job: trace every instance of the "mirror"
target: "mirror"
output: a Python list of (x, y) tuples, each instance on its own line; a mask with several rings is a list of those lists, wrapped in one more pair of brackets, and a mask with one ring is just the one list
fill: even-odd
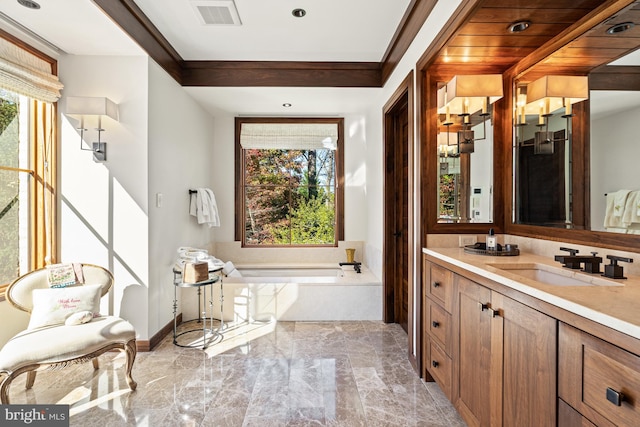
[(469, 116), (469, 126), (447, 124), (447, 119), (442, 115), (438, 137), (438, 223), (493, 223), (493, 200), (492, 196), (493, 180), (493, 128), (489, 113), (484, 115), (479, 111)]
[(438, 223), (493, 223), (493, 202), (492, 198), (493, 178), (493, 128), (491, 119), (494, 103), (503, 97), (503, 79), (501, 74), (476, 74), (474, 75), (455, 75), (446, 84), (438, 83), (437, 96), (438, 130), (437, 134), (438, 184), (438, 200), (437, 205)]
[(640, 94), (635, 91), (598, 91), (592, 90), (590, 94), (591, 100), (591, 113), (590, 117), (591, 129), (590, 137), (591, 153), (591, 181), (590, 198), (591, 230), (631, 234), (640, 234), (640, 198), (637, 193), (640, 188), (640, 165), (636, 162), (640, 157), (640, 146), (635, 137), (638, 132), (637, 128), (640, 115)]
[[(512, 156), (513, 195), (511, 231), (548, 236), (570, 236), (580, 241), (597, 241), (615, 246), (632, 242), (624, 234), (640, 234), (640, 169), (635, 161), (640, 156), (640, 145), (635, 142), (636, 127), (640, 111), (640, 53), (640, 26), (633, 25), (639, 12), (636, 5), (630, 4), (601, 20), (582, 34), (557, 50), (547, 54), (515, 76), (512, 100), (516, 110), (522, 101), (518, 94), (528, 82), (540, 76), (556, 73), (566, 75), (588, 75), (590, 92), (587, 100), (576, 104), (572, 117), (562, 124), (562, 107), (549, 112), (548, 121), (543, 127), (534, 111), (527, 111), (524, 117), (514, 116)], [(553, 140), (545, 154), (539, 151), (541, 142)], [(559, 234), (544, 229), (561, 228), (577, 231)], [(542, 127), (552, 132), (536, 135), (537, 129)], [(542, 228), (519, 227), (531, 225)]]
[(574, 203), (583, 195), (574, 189), (574, 182), (578, 181), (584, 186), (584, 179), (575, 168), (572, 160), (575, 155), (574, 146), (583, 142), (574, 140), (572, 129), (574, 120), (573, 105), (588, 98), (588, 79), (584, 76), (543, 76), (543, 77), (528, 83), (517, 83), (514, 92), (514, 144), (513, 148), (514, 190), (513, 222), (518, 224), (537, 225), (564, 228), (583, 228), (582, 213), (575, 211), (583, 203)]

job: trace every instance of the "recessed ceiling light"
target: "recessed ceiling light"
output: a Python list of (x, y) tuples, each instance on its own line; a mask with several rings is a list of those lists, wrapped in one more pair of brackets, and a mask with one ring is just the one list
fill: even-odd
[(31, 0), (17, 0), (17, 2), (21, 5), (30, 9), (40, 9), (41, 5), (36, 2)]
[(522, 32), (526, 30), (530, 27), (532, 21), (524, 20), (523, 21), (519, 21), (515, 22), (510, 25), (509, 24), (508, 30), (512, 33), (517, 33)]
[(297, 8), (292, 11), (292, 15), (295, 17), (300, 18), (305, 16), (306, 15), (306, 11), (305, 10), (300, 8)]
[(612, 35), (624, 32), (634, 27), (636, 25), (632, 22), (623, 22), (625, 23), (621, 23), (614, 25), (606, 30), (606, 34)]
[(283, 103), (282, 105), (283, 107), (288, 108), (292, 106), (292, 104), (290, 103)]

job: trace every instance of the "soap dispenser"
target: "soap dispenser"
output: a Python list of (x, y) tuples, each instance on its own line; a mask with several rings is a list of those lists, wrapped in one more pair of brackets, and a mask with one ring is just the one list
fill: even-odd
[(494, 230), (495, 229), (491, 228), (490, 227), (488, 235), (486, 237), (486, 250), (489, 251), (496, 251), (497, 249), (497, 241)]

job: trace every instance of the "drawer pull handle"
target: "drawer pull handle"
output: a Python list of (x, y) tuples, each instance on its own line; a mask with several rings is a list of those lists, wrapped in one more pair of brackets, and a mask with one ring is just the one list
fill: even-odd
[(624, 395), (622, 393), (618, 392), (613, 389), (609, 387), (606, 391), (606, 396), (607, 400), (617, 406), (621, 406), (622, 401), (626, 400), (625, 399)]
[(438, 328), (440, 325), (440, 323), (436, 321), (433, 321), (432, 324), (433, 328)]
[(489, 312), (493, 318), (494, 317), (501, 315), (499, 313), (499, 310), (489, 309)]
[(439, 362), (438, 362), (434, 360), (432, 361), (432, 365), (435, 369), (436, 368), (439, 366)]
[(478, 306), (480, 307), (481, 311), (484, 311), (488, 309), (489, 308), (489, 304), (488, 303), (484, 303), (478, 302)]
[(433, 282), (433, 287), (436, 288), (440, 287), (441, 286), (439, 282)]

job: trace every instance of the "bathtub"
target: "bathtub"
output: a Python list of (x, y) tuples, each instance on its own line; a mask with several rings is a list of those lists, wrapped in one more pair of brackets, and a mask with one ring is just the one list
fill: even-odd
[[(223, 316), (226, 322), (260, 322), (277, 320), (290, 321), (382, 320), (382, 282), (366, 268), (362, 267), (362, 273), (356, 273), (352, 266), (338, 267), (334, 265), (295, 266), (271, 265), (235, 265), (243, 277), (223, 277)], [(183, 297), (183, 316), (197, 316), (197, 309), (186, 303), (187, 299), (197, 301), (194, 297)], [(220, 316), (219, 285), (214, 287), (214, 317)]]
[(248, 268), (242, 267), (237, 269), (243, 277), (302, 277), (306, 278), (329, 277), (340, 277), (343, 273), (343, 269), (333, 267), (319, 268), (318, 267), (312, 268), (291, 268), (273, 267), (267, 268), (263, 267), (253, 268)]

